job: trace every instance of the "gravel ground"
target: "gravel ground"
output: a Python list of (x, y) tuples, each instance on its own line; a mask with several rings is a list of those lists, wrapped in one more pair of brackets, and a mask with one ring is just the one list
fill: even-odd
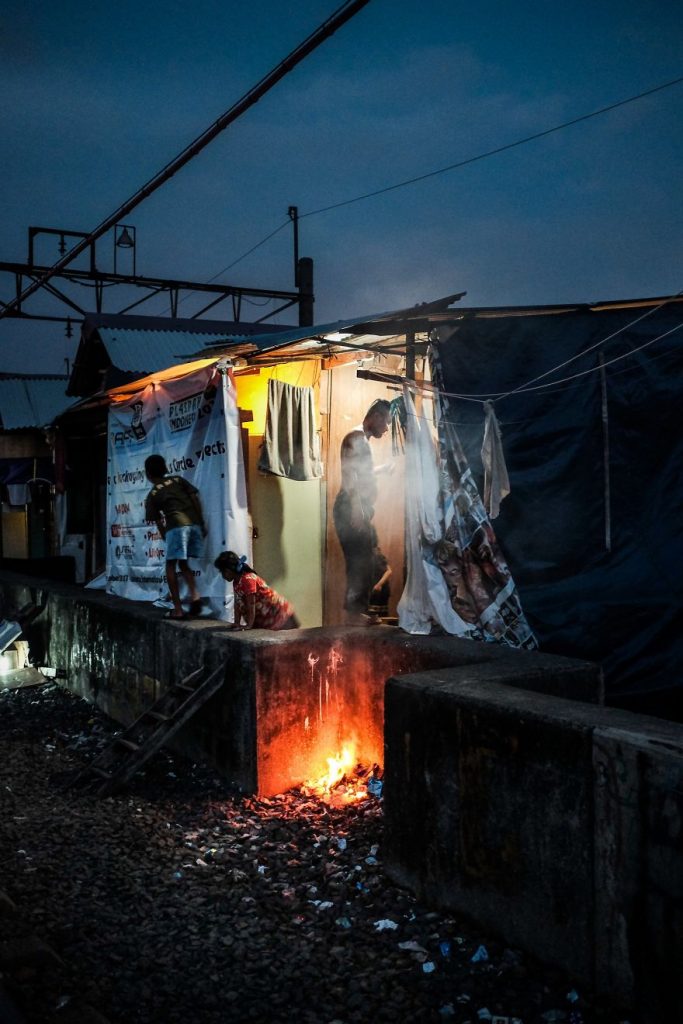
[[(79, 1024), (104, 1018), (113, 1023), (222, 1024), (242, 1023), (364, 1024), (368, 1022), (446, 1022), (547, 1024), (552, 1021), (621, 1024), (626, 1015), (593, 1000), (571, 980), (450, 915), (434, 912), (391, 884), (382, 873), (382, 804), (372, 798), (350, 808), (333, 809), (297, 791), (266, 801), (235, 796), (205, 767), (162, 752), (154, 757), (126, 792), (102, 799), (83, 789), (65, 788), (65, 782), (99, 750), (117, 726), (87, 703), (52, 684), (17, 690), (0, 690), (0, 927), (6, 940), (0, 961), (5, 987), (28, 1021)], [(22, 939), (31, 947), (23, 959), (10, 953), (22, 948)]]

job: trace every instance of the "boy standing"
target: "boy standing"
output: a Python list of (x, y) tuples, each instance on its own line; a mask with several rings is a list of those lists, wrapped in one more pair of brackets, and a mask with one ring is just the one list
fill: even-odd
[[(145, 515), (147, 520), (155, 522), (166, 545), (166, 574), (173, 607), (166, 617), (174, 619), (181, 619), (200, 614), (201, 600), (193, 573), (188, 564), (188, 558), (198, 558), (202, 556), (207, 531), (198, 490), (182, 477), (168, 474), (168, 469), (163, 456), (154, 453), (145, 460), (145, 470), (148, 479), (153, 485), (145, 501)], [(189, 613), (185, 613), (180, 602), (178, 571), (186, 583), (191, 600)]]

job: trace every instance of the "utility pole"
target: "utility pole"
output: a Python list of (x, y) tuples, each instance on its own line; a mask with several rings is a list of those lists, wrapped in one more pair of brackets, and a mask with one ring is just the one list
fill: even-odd
[(366, 5), (370, 0), (347, 0), (337, 10), (246, 94), (114, 212), (102, 221), (100, 225), (74, 245), (72, 249), (8, 303), (0, 306), (0, 319), (8, 315), (26, 299), (67, 266), (82, 252), (113, 227), (199, 153), (218, 135), (259, 100), (307, 56)]

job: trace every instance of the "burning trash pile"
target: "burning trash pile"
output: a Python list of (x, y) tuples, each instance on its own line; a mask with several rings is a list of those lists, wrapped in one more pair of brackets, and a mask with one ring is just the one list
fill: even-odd
[(368, 791), (383, 779), (377, 767), (358, 768), (353, 750), (339, 754), (320, 793), (318, 781), (268, 800), (235, 796), (210, 769), (162, 751), (151, 760), (127, 790), (104, 799), (58, 786), (116, 727), (89, 704), (52, 687), (0, 696), (0, 785), (2, 888), (7, 894), (4, 936), (21, 938), (25, 928), (58, 955), (33, 968), (6, 972), (0, 949), (0, 972), (29, 1023), (81, 1024), (84, 1001), (112, 1024), (225, 1024), (247, 1024), (379, 1024), (452, 1022), (456, 1024), (623, 1024), (628, 1018), (590, 1000), (574, 982), (447, 913), (434, 910), (388, 880), (383, 863), (382, 801)]
[(327, 757), (328, 771), (318, 778), (306, 781), (300, 788), (304, 796), (313, 796), (334, 807), (339, 807), (360, 802), (369, 798), (381, 799), (383, 787), (383, 772), (379, 765), (366, 766), (356, 761), (355, 748), (351, 742), (343, 746), (340, 755)]

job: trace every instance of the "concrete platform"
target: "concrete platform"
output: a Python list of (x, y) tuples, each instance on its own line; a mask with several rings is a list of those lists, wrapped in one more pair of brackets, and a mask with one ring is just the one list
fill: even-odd
[(683, 1019), (683, 993), (678, 979), (683, 958), (683, 728), (677, 724), (519, 688), (498, 663), (420, 673), (388, 680), (385, 695), (385, 866), (393, 879), (436, 905), (463, 913), (515, 944), (571, 972), (585, 984), (637, 1009), (636, 1020), (651, 1024)]
[(410, 637), (394, 627), (321, 628), (273, 633), (268, 631), (230, 632), (218, 620), (169, 621), (159, 609), (61, 583), (44, 583), (3, 573), (0, 577), (0, 591), (11, 606), (46, 597), (45, 609), (28, 630), (32, 659), (56, 669), (64, 685), (93, 702), (118, 721), (128, 725), (168, 687), (203, 664), (211, 671), (224, 665), (226, 683), (179, 733), (171, 746), (195, 759), (207, 759), (232, 783), (245, 792), (272, 795), (325, 771), (327, 757), (339, 753), (344, 742), (355, 743), (356, 757), (366, 763), (384, 763), (384, 683), (392, 675), (448, 666), (467, 666), (476, 673), (486, 666), (496, 666), (496, 679), (509, 679), (512, 686), (594, 702), (602, 700), (601, 677), (595, 666), (582, 662), (448, 637)]

